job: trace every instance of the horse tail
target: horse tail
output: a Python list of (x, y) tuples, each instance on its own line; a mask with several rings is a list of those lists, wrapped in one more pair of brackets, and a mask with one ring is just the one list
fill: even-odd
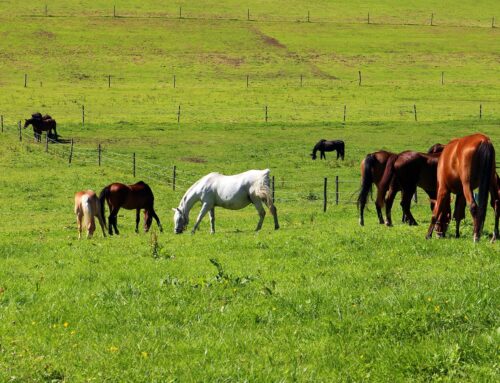
[(105, 219), (105, 201), (109, 194), (109, 186), (107, 186), (100, 192), (99, 197), (100, 209), (102, 218)]
[(80, 202), (83, 215), (85, 224), (87, 225), (92, 221), (94, 214), (93, 210), (92, 205), (89, 199), (89, 195), (85, 194), (81, 196), (81, 202)]
[(266, 203), (267, 206), (273, 206), (273, 200), (272, 191), (270, 187), (270, 176), (269, 178), (270, 170), (266, 169), (261, 177), (255, 181), (253, 186), (253, 190), (256, 196)]
[(389, 187), (390, 182), (394, 173), (394, 167), (395, 163), (398, 158), (398, 154), (393, 154), (387, 160), (383, 175), (379, 183), (378, 188), (377, 201), (380, 207), (383, 207), (385, 202), (385, 196)]
[(368, 196), (372, 189), (373, 177), (372, 171), (375, 163), (376, 163), (376, 157), (372, 154), (368, 154), (363, 161), (364, 169), (362, 176), (361, 183), (361, 190), (358, 196), (357, 203), (358, 209), (363, 208), (366, 204)]
[(479, 223), (479, 232), (481, 231), (485, 220), (488, 200), (488, 196), (490, 189), (490, 184), (495, 167), (495, 151), (491, 141), (487, 140), (480, 143), (476, 153), (476, 164), (481, 165), (479, 185), (478, 204), (479, 209), (478, 213)]
[(340, 141), (340, 147), (341, 153), (340, 153), (342, 160), (344, 160), (345, 150), (345, 145), (344, 141)]

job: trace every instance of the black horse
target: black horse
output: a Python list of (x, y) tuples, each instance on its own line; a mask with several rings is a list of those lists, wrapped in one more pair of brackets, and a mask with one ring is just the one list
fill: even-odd
[(314, 161), (317, 157), (316, 154), (317, 150), (321, 152), (320, 159), (326, 159), (325, 152), (337, 151), (337, 159), (342, 158), (340, 159), (344, 160), (344, 150), (345, 146), (344, 141), (338, 140), (330, 141), (324, 140), (326, 139), (321, 139), (314, 147), (311, 156)]
[[(56, 127), (57, 126), (56, 122), (50, 115), (46, 115), (42, 116), (41, 113), (34, 113), (30, 119), (25, 120), (24, 128), (28, 127), (29, 125), (33, 125), (34, 136), (36, 141), (41, 142), (41, 135), (43, 131), (47, 131), (48, 137), (54, 137), (56, 141), (58, 138)], [(52, 131), (54, 131), (54, 135), (52, 135)]]

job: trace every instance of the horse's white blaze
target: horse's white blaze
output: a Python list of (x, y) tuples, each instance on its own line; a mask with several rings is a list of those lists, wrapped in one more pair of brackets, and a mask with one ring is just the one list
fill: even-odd
[(217, 206), (233, 210), (239, 210), (253, 203), (258, 211), (261, 218), (256, 230), (260, 230), (265, 213), (261, 202), (264, 202), (269, 208), (274, 218), (276, 230), (279, 226), (276, 211), (272, 201), (271, 191), (269, 186), (270, 182), (269, 178), (270, 170), (267, 169), (263, 170), (251, 170), (240, 174), (227, 176), (217, 173), (211, 173), (203, 177), (192, 185), (184, 195), (181, 200), (179, 206), (174, 211), (174, 222), (175, 226), (174, 231), (180, 233), (185, 230), (189, 222), (189, 215), (190, 211), (196, 202), (200, 201), (203, 205), (193, 229), (193, 233), (197, 228), (202, 219), (207, 212), (211, 213), (212, 233), (214, 230), (214, 222), (215, 218), (212, 214), (214, 208)]

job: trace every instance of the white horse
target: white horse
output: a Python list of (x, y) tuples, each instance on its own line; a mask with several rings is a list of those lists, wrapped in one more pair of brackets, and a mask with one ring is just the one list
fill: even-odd
[(215, 220), (214, 207), (219, 206), (227, 209), (236, 210), (241, 209), (253, 203), (257, 210), (260, 218), (255, 231), (260, 230), (266, 213), (263, 206), (263, 203), (267, 205), (274, 219), (275, 229), (279, 229), (277, 211), (272, 200), (272, 194), (269, 185), (269, 169), (264, 170), (250, 170), (246, 172), (235, 175), (228, 176), (217, 173), (211, 173), (205, 176), (193, 184), (187, 191), (182, 198), (178, 207), (171, 209), (175, 212), (174, 217), (174, 232), (179, 235), (186, 229), (189, 222), (189, 215), (190, 211), (196, 202), (201, 201), (202, 207), (192, 231), (193, 235), (204, 217), (209, 211), (211, 227), (211, 233), (215, 233)]
[(82, 225), (85, 223), (87, 230), (87, 238), (90, 239), (93, 235), (96, 228), (95, 221), (95, 217), (97, 217), (104, 235), (106, 238), (105, 227), (106, 229), (106, 224), (102, 214), (101, 204), (95, 192), (91, 190), (87, 190), (83, 191), (80, 191), (75, 194), (75, 201), (74, 210), (77, 219), (78, 233), (78, 238), (81, 239)]

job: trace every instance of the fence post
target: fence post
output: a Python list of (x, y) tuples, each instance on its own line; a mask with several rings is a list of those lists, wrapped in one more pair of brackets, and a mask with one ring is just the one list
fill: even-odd
[(1, 132), (3, 133), (4, 129), (4, 118), (2, 114), (0, 117)]
[(114, 4), (113, 9), (113, 17), (116, 17), (116, 7)]
[(100, 168), (101, 164), (102, 152), (101, 148), (101, 144), (99, 142), (98, 147), (98, 165)]
[(136, 173), (136, 155), (134, 151), (133, 156), (133, 176), (135, 179)]
[(431, 14), (430, 25), (433, 26), (434, 25), (433, 22), (434, 13)]
[(265, 109), (265, 121), (267, 124), (268, 120), (268, 107), (266, 104)]
[(414, 118), (416, 122), (417, 120), (417, 113), (416, 104), (414, 104)]
[(68, 162), (69, 160), (69, 164), (71, 164), (72, 161), (73, 151), (74, 142), (72, 138), (71, 141), (70, 152)]
[(368, 11), (367, 22), (369, 25), (370, 23), (370, 14)]
[(25, 74), (24, 77), (24, 86), (26, 89), (27, 85), (27, 74)]
[(272, 189), (272, 200), (274, 204), (275, 200), (275, 177), (273, 174), (272, 179), (272, 185), (271, 183)]
[(251, 10), (247, 9), (247, 21), (250, 21), (250, 11)]
[(47, 154), (48, 150), (48, 146), (49, 140), (48, 132), (46, 134), (45, 147), (45, 151)]
[(49, 16), (48, 15), (48, 7), (49, 6), (45, 5), (45, 17)]
[(358, 71), (359, 77), (359, 86), (361, 86), (362, 82), (362, 78), (361, 71)]
[(310, 11), (308, 10), (307, 19), (308, 24), (310, 21)]
[(111, 86), (111, 75), (108, 75), (108, 88), (112, 87)]
[(21, 125), (21, 121), (18, 121), (19, 138), (19, 141), (22, 142), (22, 136)]
[(482, 119), (482, 104), (480, 104), (479, 113), (479, 118)]
[(493, 17), (492, 20), (492, 28), (495, 28), (495, 17)]
[(173, 88), (176, 88), (176, 76), (174, 73), (173, 78)]
[(176, 165), (174, 165), (173, 168), (173, 180), (172, 185), (173, 187), (173, 191), (175, 191), (176, 183)]
[(346, 120), (346, 105), (344, 105), (343, 121), (343, 124), (345, 124)]
[(83, 104), (82, 106), (82, 128), (86, 127), (85, 126), (85, 108)]
[(301, 73), (300, 78), (300, 85), (302, 88), (303, 84), (303, 76)]
[(326, 212), (327, 208), (327, 177), (325, 177), (324, 180), (324, 191), (323, 196), (324, 194), (323, 212)]
[(182, 8), (180, 5), (179, 10), (179, 19), (183, 18), (182, 17)]
[(178, 107), (177, 119), (178, 125), (180, 122), (181, 110), (181, 106), (180, 103)]
[(339, 201), (339, 176), (336, 176), (335, 179), (335, 195), (336, 195), (335, 199), (336, 201), (336, 205), (338, 205)]
[(246, 86), (248, 89), (249, 85), (249, 75), (246, 75)]

